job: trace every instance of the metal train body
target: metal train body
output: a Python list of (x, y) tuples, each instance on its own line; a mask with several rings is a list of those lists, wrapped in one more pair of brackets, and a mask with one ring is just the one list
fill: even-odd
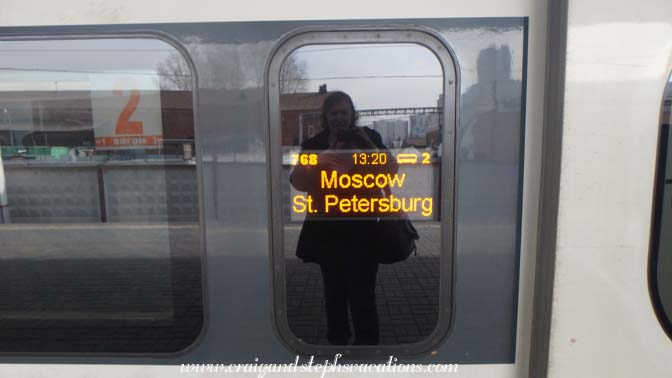
[[(166, 51), (177, 59), (182, 83), (173, 82), (170, 93), (147, 81), (138, 93), (160, 93), (162, 137), (179, 147), (164, 147), (161, 162), (123, 152), (101, 169), (87, 151), (110, 141), (102, 134), (87, 136), (87, 147), (71, 151), (54, 149), (42, 160), (25, 157), (39, 149), (3, 155), (0, 239), (0, 268), (19, 284), (3, 281), (15, 308), (2, 304), (0, 372), (7, 376), (180, 376), (179, 364), (288, 363), (314, 355), (326, 360), (343, 351), (346, 363), (385, 363), (392, 354), (403, 364), (458, 364), (460, 377), (663, 377), (668, 375), (672, 344), (649, 277), (651, 240), (662, 232), (655, 210), (662, 100), (672, 69), (672, 2), (645, 0), (633, 5), (597, 0), (583, 2), (518, 0), (455, 2), (307, 2), (226, 4), (209, 0), (171, 6), (156, 2), (62, 1), (55, 5), (9, 0), (0, 13), (0, 40), (5, 50), (35, 55), (16, 58), (28, 71), (53, 64), (48, 51), (82, 48), (90, 54), (69, 63), (90, 78), (105, 72), (90, 84), (52, 91), (76, 96), (76, 91), (114, 91), (105, 73), (138, 74), (147, 68), (144, 60), (121, 55), (137, 49)], [(287, 159), (299, 144), (286, 142), (280, 73), (292, 53), (308, 46), (349, 47), (370, 44), (412, 44), (428, 50), (440, 69), (441, 96), (427, 106), (441, 109), (441, 133), (433, 147), (433, 216), (430, 220), (413, 218), (430, 240), (439, 240), (429, 270), (436, 269), (433, 326), (427, 328), (427, 339), (361, 348), (336, 348), (298, 336), (291, 315), (293, 278), (305, 273), (284, 248), (302, 224), (288, 214)], [(30, 331), (31, 306), (14, 300), (23, 287), (32, 285), (58, 294), (59, 281), (49, 281), (49, 271), (71, 260), (67, 276), (93, 280), (104, 260), (88, 237), (109, 245), (128, 274), (111, 283), (135, 292), (129, 281), (157, 278), (166, 287), (145, 290), (147, 310), (123, 295), (102, 306), (103, 320), (60, 307)], [(44, 90), (12, 75), (14, 88), (3, 88), (6, 103)], [(30, 213), (32, 203), (78, 208), (74, 211)], [(296, 139), (308, 132), (309, 117), (299, 115)], [(33, 265), (20, 246), (30, 244), (31, 257), (43, 265)], [(32, 198), (20, 185), (36, 188), (42, 197)], [(113, 231), (99, 237), (100, 224), (110, 224)], [(57, 197), (91, 191), (69, 202)], [(104, 116), (89, 108), (88, 123)], [(44, 110), (34, 109), (29, 117), (45, 119)], [(79, 299), (96, 304), (96, 292)], [(114, 54), (105, 43), (124, 46)], [(55, 136), (34, 132), (31, 140)], [(395, 104), (367, 108), (403, 108)], [(180, 158), (166, 162), (167, 152)], [(411, 310), (423, 304), (410, 301)], [(168, 265), (154, 263), (158, 256)]]

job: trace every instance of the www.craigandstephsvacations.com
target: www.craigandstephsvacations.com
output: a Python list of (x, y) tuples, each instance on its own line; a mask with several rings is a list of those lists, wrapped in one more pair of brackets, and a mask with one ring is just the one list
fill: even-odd
[(256, 373), (258, 378), (263, 378), (268, 373), (318, 373), (322, 377), (330, 373), (458, 373), (458, 364), (408, 364), (398, 363), (398, 358), (391, 355), (385, 363), (371, 364), (359, 364), (341, 363), (342, 354), (336, 354), (332, 360), (317, 360), (312, 356), (303, 362), (298, 355), (292, 363), (260, 363), (259, 358), (255, 358), (253, 363), (219, 364), (181, 364), (180, 373)]

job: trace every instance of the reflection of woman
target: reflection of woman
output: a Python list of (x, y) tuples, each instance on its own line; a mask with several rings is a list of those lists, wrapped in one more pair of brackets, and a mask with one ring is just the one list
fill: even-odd
[(397, 164), (389, 153), (385, 165), (355, 165), (352, 154), (360, 151), (387, 153), (381, 137), (377, 132), (368, 128), (356, 126), (356, 115), (351, 98), (344, 92), (334, 92), (325, 99), (322, 108), (322, 124), (325, 129), (301, 145), (304, 152), (315, 151), (319, 153), (317, 166), (297, 164), (289, 180), (297, 190), (307, 192), (314, 200), (314, 213), (308, 212), (298, 241), (297, 256), (305, 262), (315, 262), (319, 264), (322, 272), (327, 313), (328, 339), (334, 345), (347, 345), (351, 335), (348, 319), (348, 304), (351, 312), (355, 334), (354, 344), (365, 345), (377, 344), (379, 340), (378, 319), (375, 300), (375, 287), (378, 264), (374, 259), (371, 250), (375, 242), (374, 238), (376, 220), (372, 218), (350, 218), (351, 213), (338, 214), (338, 219), (329, 219), (329, 215), (324, 210), (324, 197), (330, 194), (337, 195), (341, 198), (351, 198), (354, 194), (359, 198), (382, 197), (381, 189), (326, 189), (320, 187), (320, 173), (335, 171), (339, 174), (370, 173), (397, 173)]

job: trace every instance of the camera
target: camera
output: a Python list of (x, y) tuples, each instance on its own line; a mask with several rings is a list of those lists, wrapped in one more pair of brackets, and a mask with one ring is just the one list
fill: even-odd
[(358, 140), (359, 138), (354, 128), (349, 128), (351, 129), (339, 130), (338, 130), (337, 134), (337, 138), (339, 141), (346, 142), (353, 142)]

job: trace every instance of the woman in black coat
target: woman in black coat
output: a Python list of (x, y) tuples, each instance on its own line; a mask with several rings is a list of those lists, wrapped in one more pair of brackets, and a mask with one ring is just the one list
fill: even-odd
[[(328, 214), (324, 210), (324, 196), (332, 194), (341, 198), (351, 198), (354, 194), (359, 198), (383, 197), (384, 193), (380, 188), (342, 189), (325, 189), (320, 187), (321, 171), (331, 172), (335, 171), (339, 174), (374, 173), (397, 173), (398, 166), (382, 142), (381, 136), (372, 129), (356, 126), (356, 113), (351, 99), (345, 92), (334, 92), (325, 99), (322, 108), (322, 123), (324, 130), (302, 144), (302, 153), (319, 153), (317, 166), (305, 165), (296, 165), (290, 177), (291, 183), (297, 190), (307, 192), (314, 200), (315, 213), (308, 213), (300, 234), (297, 249), (297, 256), (305, 262), (314, 262), (319, 264), (322, 272), (327, 313), (328, 339), (334, 345), (347, 345), (351, 336), (348, 318), (348, 305), (351, 312), (355, 334), (355, 345), (373, 345), (379, 343), (379, 329), (375, 298), (375, 290), (378, 265), (373, 256), (372, 249), (375, 242), (375, 214), (362, 217), (352, 217), (353, 213), (343, 214), (332, 211)], [(387, 154), (386, 165), (355, 165), (352, 154), (361, 152)]]

